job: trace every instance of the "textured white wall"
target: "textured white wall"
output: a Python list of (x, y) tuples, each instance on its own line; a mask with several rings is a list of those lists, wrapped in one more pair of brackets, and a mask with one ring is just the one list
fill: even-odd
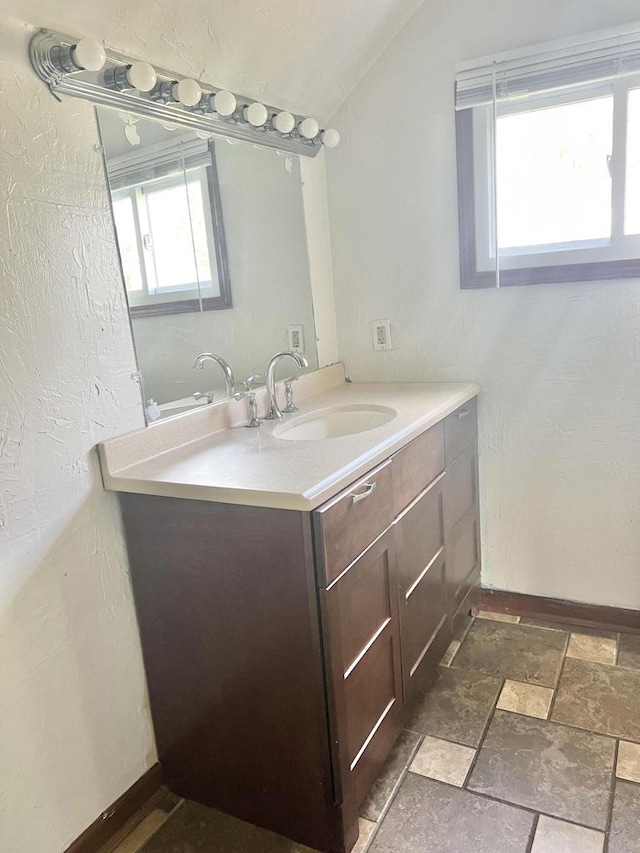
[[(328, 158), (330, 212), (340, 352), (350, 375), (358, 379), (475, 379), (481, 384), (481, 488), (485, 584), (515, 591), (640, 609), (640, 283), (636, 281), (505, 289), (499, 292), (460, 292), (458, 282), (456, 184), (453, 88), (455, 62), (481, 55), (637, 19), (640, 13), (636, 0), (603, 3), (599, 0), (486, 0), (427, 0), (334, 117), (345, 143)], [(391, 318), (395, 347), (390, 353), (371, 350), (370, 320)]]
[(33, 74), (27, 61), (27, 29), (0, 17), (0, 778), (0, 852), (5, 853), (59, 853), (155, 761), (140, 650), (116, 498), (103, 490), (94, 445), (104, 439), (144, 425), (138, 389), (130, 377), (135, 368), (100, 157), (92, 107), (79, 101), (56, 102)]
[(2, 10), (42, 26), (105, 40), (109, 46), (158, 65), (199, 78), (246, 95), (301, 112), (315, 114), (320, 121), (330, 116), (423, 0), (253, 0), (109, 0), (2, 0)]

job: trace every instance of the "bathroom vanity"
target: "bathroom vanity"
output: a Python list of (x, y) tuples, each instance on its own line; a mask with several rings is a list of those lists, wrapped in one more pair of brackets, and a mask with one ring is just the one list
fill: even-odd
[[(119, 490), (159, 757), (170, 790), (275, 831), (325, 853), (346, 853), (358, 838), (358, 810), (415, 703), (428, 686), (457, 625), (476, 604), (480, 566), (478, 507), (476, 386), (471, 384), (401, 383), (346, 384), (339, 365), (320, 372), (326, 387), (319, 394), (311, 374), (301, 380), (300, 413), (256, 431), (243, 428), (238, 403), (229, 403), (235, 422), (214, 420), (232, 416), (199, 411), (155, 426), (143, 433), (110, 441), (100, 448), (106, 487)], [(396, 412), (380, 426), (315, 441), (299, 427), (324, 413), (366, 410)], [(182, 423), (182, 446), (174, 446)], [(286, 438), (296, 428), (302, 437)]]

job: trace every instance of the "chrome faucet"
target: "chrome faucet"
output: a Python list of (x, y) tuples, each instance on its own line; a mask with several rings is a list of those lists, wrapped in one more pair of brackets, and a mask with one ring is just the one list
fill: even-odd
[(308, 361), (303, 357), (296, 353), (288, 351), (283, 351), (275, 354), (270, 360), (267, 367), (266, 376), (267, 406), (266, 419), (280, 419), (282, 415), (277, 403), (275, 384), (275, 374), (277, 366), (280, 360), (284, 358), (290, 358), (294, 360), (300, 369), (308, 367)]
[(202, 353), (196, 357), (191, 368), (194, 370), (203, 370), (205, 361), (211, 360), (217, 363), (223, 371), (225, 382), (227, 397), (231, 399), (235, 394), (235, 381), (233, 372), (227, 361), (222, 357), (212, 353)]

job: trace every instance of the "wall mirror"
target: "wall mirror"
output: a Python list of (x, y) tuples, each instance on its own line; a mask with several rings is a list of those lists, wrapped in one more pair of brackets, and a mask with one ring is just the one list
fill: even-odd
[(104, 154), (120, 257), (148, 422), (207, 404), (211, 392), (216, 402), (227, 398), (223, 374), (215, 363), (208, 361), (201, 372), (191, 368), (198, 353), (213, 352), (231, 364), (238, 384), (252, 374), (264, 374), (269, 357), (278, 350), (293, 349), (306, 356), (311, 370), (318, 366), (299, 156), (215, 137), (101, 107), (96, 109)]

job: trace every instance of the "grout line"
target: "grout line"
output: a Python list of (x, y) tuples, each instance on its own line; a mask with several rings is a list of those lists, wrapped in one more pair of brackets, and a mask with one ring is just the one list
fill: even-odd
[(607, 810), (607, 817), (605, 833), (605, 850), (608, 849), (609, 840), (612, 821), (615, 793), (617, 782), (616, 774), (619, 750), (619, 740), (616, 739), (614, 749), (614, 758), (611, 782), (610, 785), (608, 809)]
[[(406, 776), (410, 766), (424, 740), (426, 735), (422, 733), (414, 732), (405, 728), (405, 731), (410, 731), (415, 734), (420, 734), (419, 738), (415, 746), (411, 751), (408, 759), (384, 805), (383, 806), (378, 817), (373, 823), (380, 824), (386, 815)], [(363, 819), (371, 820), (361, 815), (360, 815)]]
[(501, 678), (501, 684), (488, 715), (479, 739), (474, 758), (470, 766), (463, 785), (463, 789), (466, 790), (477, 762), (489, 728), (494, 718), (497, 707), (497, 703), (504, 687), (506, 679)]
[(540, 816), (540, 814), (536, 814), (534, 818), (532, 828), (527, 846), (525, 852), (526, 853), (531, 853), (535, 839), (538, 827)]
[(560, 684), (564, 671), (567, 658), (567, 653), (570, 640), (572, 634), (568, 634), (566, 639), (564, 651), (557, 679), (555, 685), (553, 685), (553, 695), (549, 707), (547, 715), (547, 720), (551, 721), (557, 698)]
[(616, 636), (616, 652), (615, 657), (614, 666), (618, 666), (618, 661), (620, 653), (621, 639), (621, 635), (619, 632)]

